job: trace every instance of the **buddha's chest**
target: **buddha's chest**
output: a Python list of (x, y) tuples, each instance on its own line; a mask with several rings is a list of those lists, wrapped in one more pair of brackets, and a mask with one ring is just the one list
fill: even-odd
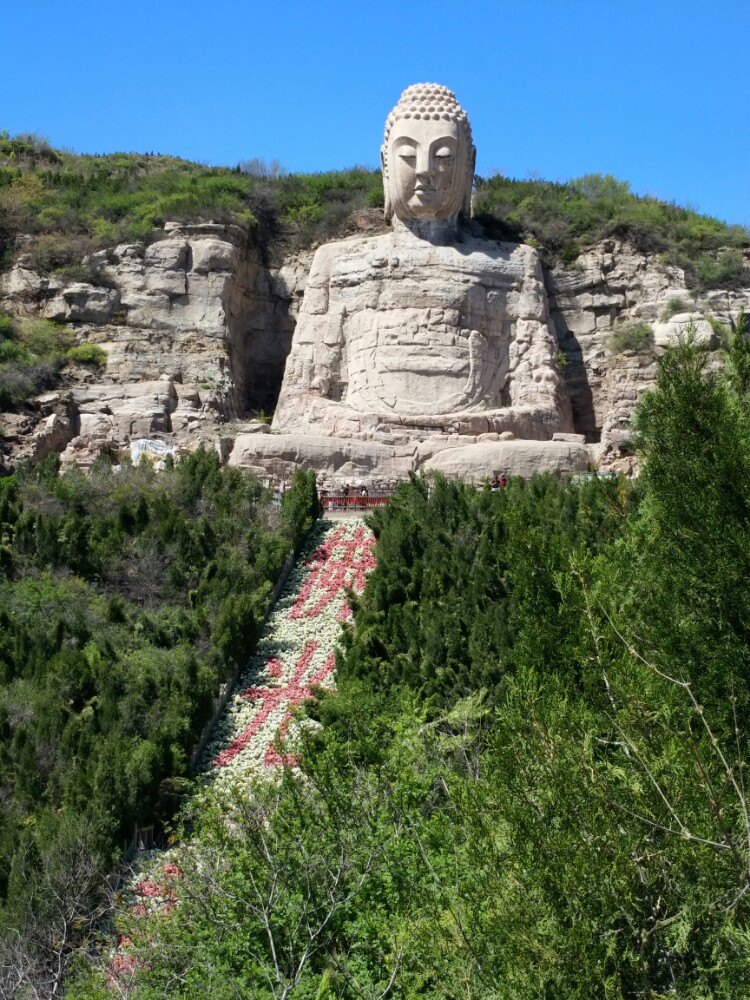
[(506, 318), (518, 289), (521, 276), (516, 268), (481, 254), (469, 254), (464, 258), (454, 248), (431, 248), (423, 250), (396, 247), (387, 252), (358, 253), (339, 260), (332, 270), (329, 288), (329, 308), (348, 318), (361, 312), (409, 310), (415, 323), (421, 315), (425, 325), (436, 322), (472, 328), (485, 328)]
[(344, 397), (348, 405), (361, 410), (394, 412), (405, 414), (439, 414), (492, 405), (507, 370), (508, 343), (511, 335), (513, 303), (519, 284), (518, 270), (506, 267), (479, 253), (463, 257), (452, 248), (429, 248), (425, 251), (358, 254), (338, 262), (331, 275), (329, 290), (329, 317), (337, 329), (343, 349), (342, 379), (346, 385)]
[(460, 304), (453, 306), (394, 307), (380, 310), (363, 309), (342, 318), (345, 349), (344, 358), (347, 403), (359, 409), (410, 414), (448, 413), (488, 403), (492, 387), (506, 366), (508, 340), (500, 327), (498, 336), (492, 337), (485, 331), (463, 325)]

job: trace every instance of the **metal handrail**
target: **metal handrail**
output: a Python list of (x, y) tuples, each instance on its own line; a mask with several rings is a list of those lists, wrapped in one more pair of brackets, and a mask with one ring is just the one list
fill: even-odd
[(392, 494), (366, 495), (326, 495), (321, 498), (322, 507), (327, 510), (332, 509), (338, 509), (353, 508), (364, 509), (377, 507), (385, 505)]

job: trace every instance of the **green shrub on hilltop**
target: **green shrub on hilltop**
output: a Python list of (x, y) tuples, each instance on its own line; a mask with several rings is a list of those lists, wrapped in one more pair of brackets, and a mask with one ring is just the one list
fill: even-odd
[[(289, 174), (280, 167), (249, 160), (234, 168), (210, 167), (168, 156), (118, 153), (101, 156), (86, 156), (57, 151), (36, 136), (5, 137), (0, 143), (0, 236), (8, 245), (16, 232), (36, 233), (35, 241), (25, 249), (42, 271), (75, 266), (92, 248), (130, 239), (148, 240), (166, 220), (238, 222), (252, 227), (264, 253), (276, 258), (282, 251), (344, 236), (352, 212), (384, 204), (380, 171), (362, 167), (311, 174)], [(564, 183), (513, 180), (498, 176), (477, 180), (475, 212), (491, 236), (533, 242), (549, 260), (574, 261), (584, 249), (608, 237), (618, 237), (685, 269), (688, 283), (698, 288), (735, 287), (750, 282), (742, 250), (750, 245), (747, 230), (650, 197), (635, 197), (627, 184), (609, 176), (589, 175)]]
[(690, 270), (692, 275), (693, 269), (697, 275), (696, 285), (701, 289), (724, 288), (739, 288), (747, 285), (749, 270), (745, 258), (738, 248), (723, 250), (717, 254), (703, 254), (694, 262), (690, 261)]
[(628, 241), (643, 252), (662, 255), (665, 262), (684, 268), (688, 285), (700, 288), (735, 287), (750, 283), (750, 274), (740, 250), (750, 246), (750, 236), (744, 227), (728, 225), (718, 220), (652, 197), (635, 196), (627, 183), (608, 175), (593, 174), (563, 183), (536, 180), (520, 181), (498, 176), (479, 181), (475, 201), (475, 212), (491, 231), (515, 240), (532, 237), (549, 255), (572, 263), (582, 250), (608, 237), (617, 237)]
[(45, 273), (80, 264), (81, 258), (98, 246), (129, 239), (147, 239), (167, 220), (235, 222), (255, 228), (263, 243), (283, 238), (300, 244), (333, 237), (354, 209), (383, 203), (378, 172), (364, 168), (307, 175), (212, 167), (162, 155), (114, 154), (103, 156), (85, 156), (59, 152), (51, 158), (43, 141), (9, 137), (0, 143), (0, 236), (10, 239), (15, 232), (37, 233), (35, 240), (24, 248), (37, 268)]
[(37, 133), (20, 133), (12, 137), (6, 129), (0, 132), (0, 156), (16, 163), (22, 164), (26, 162), (34, 166), (40, 161), (55, 163), (61, 162), (61, 154), (54, 150), (46, 139)]

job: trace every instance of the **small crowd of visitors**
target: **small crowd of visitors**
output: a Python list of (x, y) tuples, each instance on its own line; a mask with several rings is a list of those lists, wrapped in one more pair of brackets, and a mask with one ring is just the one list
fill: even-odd
[(362, 483), (353, 484), (345, 483), (341, 486), (319, 486), (318, 491), (323, 508), (331, 510), (340, 509), (362, 509), (386, 502), (388, 497), (395, 491), (395, 482), (392, 488), (380, 487), (375, 483), (366, 484)]
[[(329, 509), (352, 508), (372, 506), (372, 500), (385, 500), (397, 490), (398, 482), (394, 480), (369, 481), (367, 484), (361, 481), (353, 484), (346, 482), (342, 485), (318, 479), (317, 490), (323, 507)], [(265, 481), (265, 485), (274, 492), (279, 501), (291, 484), (283, 479), (274, 479), (270, 478)], [(507, 488), (507, 474), (494, 472), (491, 478), (484, 480), (493, 492)]]

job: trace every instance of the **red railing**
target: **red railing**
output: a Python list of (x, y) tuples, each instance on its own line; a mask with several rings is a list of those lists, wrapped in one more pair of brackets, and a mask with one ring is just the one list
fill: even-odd
[(340, 495), (326, 495), (321, 498), (323, 510), (340, 509), (367, 509), (385, 505), (389, 498), (390, 494), (374, 495)]

